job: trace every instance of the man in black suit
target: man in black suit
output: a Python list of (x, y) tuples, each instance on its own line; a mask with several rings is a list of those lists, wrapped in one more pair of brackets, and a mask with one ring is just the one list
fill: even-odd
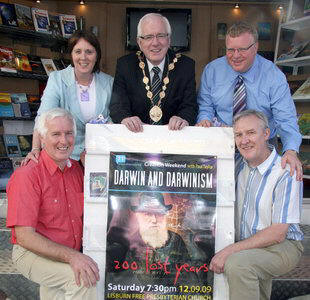
[(110, 114), (114, 123), (122, 123), (130, 130), (134, 132), (139, 132), (143, 130), (142, 124), (164, 125), (168, 124), (169, 129), (174, 130), (179, 130), (189, 125), (194, 125), (197, 112), (197, 106), (195, 82), (195, 62), (191, 59), (183, 55), (176, 54), (169, 48), (170, 44), (171, 28), (168, 20), (160, 14), (151, 13), (142, 17), (139, 22), (137, 30), (137, 42), (141, 51), (124, 56), (118, 59), (113, 88), (113, 92), (110, 107)]

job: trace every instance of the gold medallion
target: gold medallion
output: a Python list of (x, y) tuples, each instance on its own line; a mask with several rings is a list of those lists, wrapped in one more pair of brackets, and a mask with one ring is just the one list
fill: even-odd
[(144, 84), (148, 84), (149, 80), (148, 77), (144, 76), (143, 78), (143, 82)]
[(153, 92), (149, 91), (147, 93), (147, 97), (150, 99), (152, 99), (153, 94), (151, 93)]
[(169, 71), (173, 70), (175, 67), (175, 63), (179, 62), (178, 61), (178, 58), (181, 57), (181, 54), (177, 54), (171, 63), (169, 63), (169, 56), (168, 59), (168, 70), (166, 75), (162, 80), (163, 84), (161, 88), (161, 92), (159, 94), (159, 100), (156, 105), (154, 105), (153, 92), (152, 94), (151, 88), (149, 84), (150, 83), (150, 79), (146, 76), (145, 70), (145, 66), (146, 64), (141, 60), (143, 59), (141, 55), (142, 53), (141, 51), (137, 51), (136, 53), (138, 57), (139, 61), (139, 66), (142, 71), (143, 75), (143, 79), (142, 80), (145, 85), (146, 92), (147, 98), (151, 100), (152, 107), (149, 112), (150, 117), (152, 121), (156, 123), (157, 122), (161, 120), (162, 116), (161, 101), (165, 98), (166, 94), (165, 92), (170, 81), (169, 78)]
[(163, 81), (166, 86), (169, 82), (169, 78), (167, 77), (166, 76), (163, 80)]
[(154, 106), (150, 109), (150, 110), (149, 114), (152, 121), (157, 122), (162, 118), (162, 111), (160, 107), (156, 105)]

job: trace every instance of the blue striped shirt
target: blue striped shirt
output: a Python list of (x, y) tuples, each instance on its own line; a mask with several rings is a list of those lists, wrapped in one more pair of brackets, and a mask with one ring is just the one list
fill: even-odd
[(303, 195), (302, 190), (302, 182), (296, 180), (296, 176), (291, 177), (289, 173), (289, 167), (282, 169), (281, 164), (281, 158), (276, 152), (274, 148), (269, 156), (263, 163), (253, 169), (243, 160), (237, 168), (237, 175), (236, 197), (237, 201), (236, 216), (236, 240), (243, 240), (270, 226), (275, 223), (283, 223), (290, 224), (286, 238), (294, 240), (303, 240), (303, 234), (299, 227)]

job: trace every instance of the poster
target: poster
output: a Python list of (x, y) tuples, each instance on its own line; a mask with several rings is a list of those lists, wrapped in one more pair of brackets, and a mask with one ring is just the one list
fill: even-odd
[[(213, 287), (213, 272), (208, 269), (209, 264), (214, 254), (215, 238), (215, 218), (217, 179), (217, 156), (111, 152), (110, 156), (108, 202), (108, 216), (106, 250), (105, 285), (105, 299), (170, 299), (174, 296), (184, 296), (179, 299), (212, 299)], [(194, 298), (199, 295), (203, 297)]]
[[(234, 170), (234, 156), (235, 150), (232, 128), (224, 127), (205, 128), (192, 126), (188, 126), (179, 131), (168, 130), (168, 126), (144, 125), (143, 132), (135, 133), (128, 130), (123, 124), (87, 124), (85, 143), (86, 148), (84, 186), (84, 213), (83, 252), (97, 262), (101, 279), (97, 282), (97, 292), (98, 300), (114, 299), (148, 299), (229, 300), (227, 280), (223, 274), (213, 274), (198, 268), (199, 278), (195, 277), (194, 281), (198, 282), (195, 286), (190, 281), (185, 283), (180, 281), (184, 278), (179, 276), (175, 287), (174, 282), (175, 276), (172, 277), (173, 284), (169, 285), (162, 280), (157, 287), (159, 291), (148, 291), (148, 295), (132, 290), (130, 295), (127, 291), (117, 292), (118, 286), (113, 286), (108, 290), (108, 277), (119, 275), (109, 273), (115, 259), (108, 257), (107, 253), (116, 255), (116, 249), (120, 255), (126, 255), (126, 250), (123, 254), (119, 247), (119, 237), (137, 230), (130, 227), (135, 221), (126, 222), (131, 211), (131, 200), (141, 200), (137, 196), (145, 191), (148, 195), (152, 191), (163, 194), (164, 204), (167, 208), (168, 230), (175, 231), (187, 247), (187, 251), (192, 257), (195, 252), (197, 257), (191, 258), (199, 266), (202, 255), (209, 259), (208, 250), (214, 251), (213, 246), (216, 252), (234, 242), (234, 201), (235, 193)], [(197, 186), (170, 186), (165, 188), (164, 184), (143, 185), (128, 183), (112, 188), (111, 182), (114, 170), (120, 170), (159, 171), (163, 172), (163, 184), (168, 173), (171, 180), (173, 171), (175, 175), (183, 169), (198, 173), (203, 173), (204, 167), (198, 168), (195, 164), (202, 165), (205, 159), (209, 162), (204, 165), (213, 165), (214, 169), (205, 171), (212, 176), (212, 188), (198, 190)], [(127, 157), (130, 162), (134, 160), (137, 165), (146, 160), (152, 160), (153, 164), (148, 166), (144, 165), (136, 169), (128, 164)], [(113, 165), (111, 165), (111, 154), (119, 155)], [(157, 195), (154, 200), (162, 203), (161, 197)], [(127, 235), (123, 240), (128, 251)], [(216, 225), (214, 229), (214, 213), (216, 209)], [(117, 211), (111, 208), (112, 203), (118, 207)], [(207, 279), (204, 284), (200, 284), (201, 278)], [(166, 162), (165, 168), (159, 164)], [(181, 168), (185, 163), (187, 168)], [(137, 287), (129, 285), (132, 289)], [(181, 285), (183, 290), (179, 293)], [(179, 214), (183, 210), (184, 214)], [(191, 276), (196, 274), (191, 272)]]
[(220, 41), (221, 40), (225, 39), (227, 30), (227, 24), (225, 23), (217, 23), (217, 37)]
[(263, 23), (258, 23), (258, 39), (261, 40), (270, 40), (271, 38), (271, 23), (267, 22), (261, 22)]

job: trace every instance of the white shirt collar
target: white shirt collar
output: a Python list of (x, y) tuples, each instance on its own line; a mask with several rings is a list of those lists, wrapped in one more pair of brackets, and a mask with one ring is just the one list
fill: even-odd
[(264, 162), (257, 166), (257, 168), (260, 173), (260, 174), (264, 174), (270, 166), (272, 162), (277, 154), (276, 149), (275, 151), (275, 147), (273, 147), (271, 152), (267, 159)]
[[(163, 73), (164, 69), (165, 61), (166, 57), (164, 57), (164, 59), (162, 61), (159, 65), (157, 65), (160, 69), (161, 70), (161, 74)], [(152, 71), (152, 75), (154, 75), (152, 69), (155, 65), (153, 65), (147, 58), (147, 62), (150, 74), (151, 74)]]
[[(275, 147), (271, 146), (270, 149), (271, 150), (272, 150), (270, 154), (266, 160), (256, 167), (260, 174), (264, 174), (270, 166), (272, 162), (277, 154)], [(244, 160), (248, 166), (250, 168), (251, 168), (245, 160)]]

